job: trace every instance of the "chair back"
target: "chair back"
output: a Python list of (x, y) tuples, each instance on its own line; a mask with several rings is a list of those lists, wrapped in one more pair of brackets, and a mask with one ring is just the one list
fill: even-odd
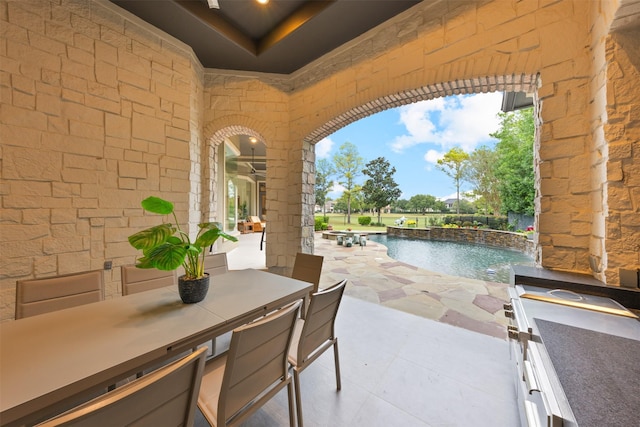
[(294, 326), (301, 303), (301, 300), (282, 309), (272, 313), (250, 324), (237, 328), (233, 331), (218, 403), (218, 425), (226, 425), (226, 421), (235, 416), (250, 403), (259, 406), (272, 396), (267, 391), (275, 389), (284, 382), (290, 382), (287, 357), (293, 333)]
[(177, 284), (177, 278), (176, 271), (164, 271), (153, 268), (138, 268), (134, 265), (121, 266), (122, 295), (128, 295), (145, 291)]
[(209, 273), (210, 277), (228, 272), (228, 267), (227, 256), (226, 252), (220, 252), (222, 253), (209, 254), (205, 256), (204, 261), (204, 269), (205, 273)]
[(300, 365), (313, 354), (313, 352), (327, 342), (335, 338), (335, 322), (338, 309), (348, 280), (344, 279), (332, 287), (313, 294), (306, 315), (297, 345), (297, 350), (296, 359)]
[(295, 279), (311, 283), (314, 285), (312, 293), (318, 292), (323, 261), (323, 256), (302, 253), (298, 253), (297, 252), (291, 277)]
[(176, 361), (77, 407), (39, 425), (39, 427), (68, 426), (104, 427), (132, 425), (161, 426), (193, 426), (197, 401), (205, 360), (206, 349), (202, 348)]
[(99, 301), (104, 300), (104, 286), (102, 269), (92, 271), (62, 275), (46, 278), (19, 280), (16, 284), (16, 297), (15, 318), (18, 319)]

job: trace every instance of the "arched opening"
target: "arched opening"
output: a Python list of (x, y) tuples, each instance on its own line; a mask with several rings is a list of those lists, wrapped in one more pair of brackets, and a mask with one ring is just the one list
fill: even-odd
[[(208, 202), (209, 211), (202, 214), (222, 224), (225, 231), (232, 234), (237, 234), (245, 232), (260, 231), (250, 225), (251, 218), (258, 218), (262, 221), (266, 221), (266, 176), (267, 172), (266, 143), (258, 132), (242, 126), (230, 126), (215, 132), (210, 139), (203, 176), (203, 196)], [(230, 250), (232, 244), (221, 241), (217, 251)]]
[[(535, 74), (531, 75), (523, 74), (522, 75), (498, 76), (461, 80), (426, 86), (382, 97), (354, 108), (333, 118), (309, 134), (306, 140), (312, 143), (315, 149), (316, 144), (344, 127), (361, 119), (393, 108), (428, 100), (455, 95), (467, 95), (493, 92), (516, 93), (523, 92), (533, 99), (535, 125), (536, 124), (535, 141), (539, 141), (539, 133), (540, 123), (535, 117), (539, 116), (539, 106), (537, 100), (537, 89), (539, 82), (539, 76)], [(536, 175), (536, 187), (539, 185), (538, 155), (534, 152), (534, 171)], [(372, 153), (368, 157), (379, 157), (375, 146), (371, 146)], [(505, 97), (505, 102), (510, 101), (514, 102), (513, 98)], [(536, 188), (536, 199), (540, 198), (538, 189)], [(537, 230), (537, 214), (534, 224)], [(539, 143), (534, 141), (534, 147), (538, 147)], [(334, 141), (339, 144), (344, 141)]]

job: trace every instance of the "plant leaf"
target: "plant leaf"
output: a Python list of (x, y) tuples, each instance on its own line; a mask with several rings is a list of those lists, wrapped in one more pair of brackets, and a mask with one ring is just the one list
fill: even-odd
[(160, 270), (165, 270), (167, 271), (177, 269), (184, 262), (187, 251), (183, 245), (176, 245), (166, 242), (154, 248), (149, 254), (148, 257), (151, 261), (154, 267)]
[(203, 229), (208, 229), (198, 237), (194, 245), (203, 248), (209, 246), (216, 242), (218, 238), (222, 237), (223, 238), (232, 241), (238, 241), (235, 237), (225, 233), (222, 231), (217, 223), (203, 223), (198, 225)]
[(175, 231), (171, 224), (163, 224), (143, 230), (132, 235), (128, 239), (130, 244), (135, 248), (141, 250), (152, 248), (167, 241), (172, 236)]
[(172, 213), (174, 208), (172, 203), (162, 199), (154, 196), (150, 196), (142, 201), (141, 205), (146, 211), (163, 215), (167, 215)]

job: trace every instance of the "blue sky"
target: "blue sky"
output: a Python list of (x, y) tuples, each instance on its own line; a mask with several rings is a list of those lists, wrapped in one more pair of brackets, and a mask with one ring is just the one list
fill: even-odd
[[(394, 177), (403, 193), (401, 198), (408, 199), (415, 194), (429, 194), (442, 199), (455, 198), (455, 185), (452, 179), (435, 167), (436, 162), (450, 149), (457, 146), (470, 153), (476, 148), (483, 145), (493, 147), (497, 141), (488, 135), (499, 129), (499, 121), (497, 115), (501, 108), (502, 92), (495, 93), (453, 96), (420, 102), (384, 111), (360, 120), (341, 129), (320, 141), (316, 146), (316, 159), (326, 158), (331, 161), (333, 156), (344, 142), (351, 142), (357, 147), (360, 155), (366, 163), (378, 157), (384, 157), (396, 170)], [(333, 199), (339, 198), (343, 189), (336, 183), (333, 191), (327, 195)], [(358, 179), (358, 184), (362, 184), (367, 176), (361, 175)]]

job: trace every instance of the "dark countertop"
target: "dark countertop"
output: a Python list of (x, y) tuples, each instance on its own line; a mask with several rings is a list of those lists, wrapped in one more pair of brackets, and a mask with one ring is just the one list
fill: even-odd
[(580, 328), (540, 319), (535, 319), (542, 341), (567, 398), (579, 427), (625, 427), (637, 425), (640, 405), (640, 395), (638, 388), (640, 381), (640, 341)]

